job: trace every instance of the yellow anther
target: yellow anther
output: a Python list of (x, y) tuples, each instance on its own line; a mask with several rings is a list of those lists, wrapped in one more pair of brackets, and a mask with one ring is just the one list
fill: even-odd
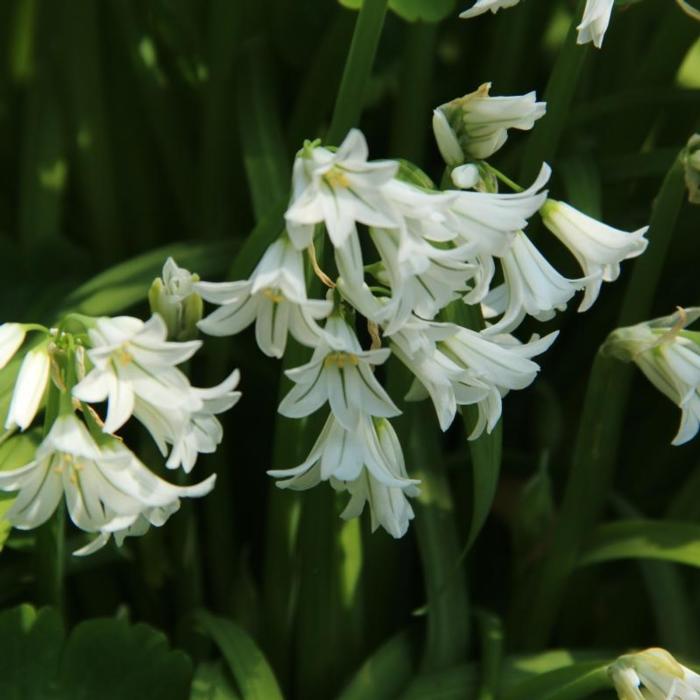
[(346, 188), (350, 187), (350, 183), (345, 173), (341, 168), (334, 166), (323, 176), (328, 185), (335, 187)]
[(329, 367), (335, 365), (340, 369), (344, 368), (346, 364), (353, 366), (357, 366), (359, 363), (359, 359), (355, 354), (349, 353), (338, 352), (336, 353), (331, 353), (327, 355), (324, 361), (324, 366)]
[(117, 361), (124, 366), (128, 365), (133, 361), (133, 357), (130, 353), (125, 346), (120, 347), (115, 353)]
[(262, 290), (262, 295), (267, 299), (275, 303), (280, 303), (285, 301), (285, 296), (278, 291), (272, 288), (266, 288)]

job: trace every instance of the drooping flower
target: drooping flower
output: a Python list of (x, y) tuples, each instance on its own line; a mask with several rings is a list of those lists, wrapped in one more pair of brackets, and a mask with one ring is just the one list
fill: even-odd
[(199, 276), (177, 265), (172, 257), (168, 257), (163, 267), (162, 277), (155, 279), (149, 291), (149, 301), (152, 313), (157, 313), (163, 318), (168, 329), (168, 337), (173, 340), (183, 341), (193, 339), (197, 332), (197, 322), (202, 318), (203, 306), (202, 298), (196, 293), (194, 285), (199, 281)]
[(587, 0), (584, 10), (581, 22), (577, 27), (578, 32), (577, 43), (582, 44), (592, 42), (597, 48), (601, 48), (604, 36), (609, 24), (610, 19), (614, 4), (614, 0)]
[(390, 340), (393, 353), (414, 374), (415, 380), (406, 397), (407, 400), (418, 400), (424, 398), (426, 394), (431, 398), (442, 430), (447, 430), (454, 420), (458, 405), (476, 404), (486, 399), (489, 392), (488, 387), (480, 382), (477, 374), (452, 360), (439, 349), (438, 342), (444, 340), (454, 334), (456, 328), (451, 324), (430, 322), (414, 317), (405, 323), (401, 330), (392, 335)]
[(296, 250), (287, 237), (283, 236), (268, 248), (252, 274), (249, 280), (219, 283), (200, 282), (195, 285), (196, 290), (205, 300), (221, 306), (197, 324), (200, 330), (210, 335), (219, 336), (234, 335), (255, 322), (255, 332), (258, 345), (267, 356), (280, 358), (284, 355), (288, 333), (303, 345), (314, 347), (317, 343), (320, 331), (315, 320), (323, 318), (332, 310), (332, 304), (326, 300), (307, 299), (302, 253)]
[(98, 403), (108, 399), (108, 407), (104, 427), (105, 433), (114, 433), (133, 415), (136, 396), (157, 407), (168, 410), (191, 406), (190, 382), (177, 366), (192, 357), (201, 345), (201, 341), (175, 342), (166, 341), (167, 327), (161, 317), (155, 314), (147, 323), (133, 317), (99, 318), (88, 332), (92, 348), (86, 353), (95, 367), (73, 389), (73, 396), (87, 403)]
[(168, 445), (172, 446), (165, 466), (172, 469), (182, 467), (187, 474), (193, 469), (199, 454), (210, 454), (214, 452), (223, 439), (223, 428), (216, 416), (232, 408), (240, 398), (241, 392), (235, 391), (240, 377), (238, 370), (234, 370), (223, 382), (214, 387), (206, 388), (190, 387), (191, 402), (179, 409), (169, 409), (156, 406), (139, 397), (135, 401), (134, 415), (150, 432), (163, 455), (168, 455)]
[(520, 0), (476, 0), (475, 4), (470, 9), (465, 11), (460, 14), (460, 18), (471, 18), (489, 11), (495, 14), (498, 10), (512, 7), (516, 5)]
[(607, 669), (620, 700), (700, 700), (700, 675), (681, 664), (666, 650), (658, 648), (652, 648), (639, 652), (621, 656)]
[(371, 368), (385, 362), (391, 353), (388, 348), (363, 351), (355, 333), (341, 316), (333, 315), (327, 321), (323, 340), (314, 351), (309, 363), (286, 371), (286, 375), (296, 384), (281, 402), (278, 410), (282, 415), (292, 418), (300, 418), (311, 414), (327, 402), (339, 424), (349, 431), (354, 431), (363, 416), (389, 417), (398, 415), (400, 412), (374, 375)]
[(528, 130), (533, 128), (535, 121), (545, 114), (546, 106), (545, 102), (537, 102), (535, 91), (519, 96), (500, 96), (492, 97), (489, 93), (492, 83), (484, 83), (474, 92), (439, 106), (433, 112), (433, 131), (441, 154), (448, 165), (457, 167), (469, 159), (484, 159), (489, 157), (503, 146), (508, 136), (508, 129)]
[(587, 279), (586, 290), (579, 309), (583, 312), (590, 308), (597, 298), (603, 282), (615, 281), (620, 273), (620, 265), (621, 261), (639, 256), (645, 251), (648, 243), (644, 236), (648, 229), (648, 225), (632, 232), (625, 232), (607, 225), (580, 212), (566, 203), (548, 199), (541, 211), (544, 224), (571, 252), (577, 259)]
[(297, 467), (286, 470), (274, 470), (267, 472), (275, 478), (284, 480), (277, 482), (278, 487), (302, 490), (312, 488), (322, 481), (330, 480), (332, 487), (340, 491), (347, 490), (352, 497), (340, 517), (347, 519), (359, 516), (365, 504), (369, 503), (373, 531), (380, 525), (395, 538), (405, 535), (414, 513), (407, 498), (418, 495), (417, 481), (407, 477), (401, 446), (389, 421), (383, 418), (375, 418), (363, 414), (354, 430), (346, 430), (331, 413), (305, 461)]
[(14, 356), (23, 343), (26, 336), (26, 331), (23, 324), (15, 323), (4, 323), (0, 325), (0, 369), (4, 368)]
[(19, 469), (0, 471), (0, 490), (19, 493), (5, 517), (17, 529), (33, 529), (47, 521), (64, 495), (71, 519), (77, 527), (87, 532), (102, 533), (116, 532), (131, 527), (145, 512), (148, 516), (153, 508), (171, 508), (179, 503), (179, 498), (204, 496), (213, 488), (215, 477), (211, 477), (195, 486), (181, 487), (167, 483), (148, 470), (118, 439), (106, 438), (105, 444), (99, 446), (75, 414), (63, 414), (56, 419), (46, 437), (38, 447), (34, 459)]
[(473, 255), (503, 255), (510, 246), (516, 233), (526, 227), (529, 218), (543, 206), (547, 196), (547, 191), (542, 189), (549, 179), (552, 170), (544, 163), (538, 176), (531, 186), (522, 192), (501, 194), (499, 193), (459, 192), (452, 203), (449, 210), (450, 216), (446, 225), (461, 241), (471, 245)]
[(8, 430), (16, 426), (25, 431), (35, 418), (49, 383), (51, 362), (48, 342), (44, 341), (36, 348), (29, 350), (22, 361), (15, 385), (4, 428)]
[(485, 429), (490, 433), (500, 418), (502, 410), (502, 398), (511, 390), (519, 390), (528, 387), (534, 380), (540, 368), (531, 358), (543, 353), (549, 348), (558, 335), (558, 330), (542, 338), (535, 336), (527, 343), (521, 343), (511, 335), (496, 335), (490, 336), (453, 324), (454, 334), (438, 342), (437, 347), (458, 366), (470, 371), (474, 386), (488, 388), (486, 396), (478, 402), (479, 418), (470, 438), (475, 440)]
[(680, 445), (694, 438), (700, 427), (700, 337), (698, 333), (683, 330), (700, 317), (700, 308), (691, 308), (686, 310), (681, 309), (672, 315), (628, 327), (620, 328), (611, 333), (604, 346), (604, 350), (618, 359), (634, 362), (654, 386), (678, 406), (682, 412), (680, 428), (671, 444)]
[(551, 320), (557, 311), (563, 311), (571, 297), (586, 284), (586, 280), (571, 280), (564, 277), (547, 261), (522, 231), (516, 234), (510, 247), (500, 259), (504, 275), (504, 283), (492, 290), (486, 297), (481, 307), (486, 319), (503, 314), (500, 320), (483, 331), (487, 334), (510, 332), (519, 326), (526, 314), (530, 315), (541, 321)]
[(323, 222), (334, 245), (340, 247), (355, 229), (357, 222), (372, 226), (390, 227), (399, 224), (392, 217), (390, 208), (380, 189), (394, 177), (398, 169), (398, 163), (394, 161), (368, 161), (368, 148), (363, 133), (352, 128), (336, 152), (315, 144), (307, 143), (297, 156), (293, 170), (292, 198), (285, 215), (289, 235), (296, 248), (303, 249), (311, 244), (315, 225)]

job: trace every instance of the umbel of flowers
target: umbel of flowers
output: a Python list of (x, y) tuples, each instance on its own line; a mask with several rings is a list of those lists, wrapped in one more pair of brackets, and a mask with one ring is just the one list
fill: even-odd
[[(543, 163), (539, 176), (527, 187), (519, 187), (485, 161), (506, 142), (509, 128), (530, 129), (546, 109), (534, 96), (493, 97), (488, 84), (435, 110), (434, 131), (453, 188), (439, 191), (416, 166), (391, 160), (370, 160), (366, 139), (354, 128), (336, 150), (317, 141), (305, 143), (294, 161), (290, 201), (282, 233), (264, 252), (248, 279), (220, 283), (196, 282), (193, 289), (217, 308), (197, 324), (204, 333), (220, 336), (233, 335), (254, 324), (259, 349), (270, 357), (283, 358), (290, 337), (309, 349), (309, 361), (286, 372), (293, 386), (278, 408), (281, 414), (297, 420), (323, 410), (327, 419), (306, 460), (294, 468), (269, 471), (280, 487), (303, 490), (327, 480), (334, 489), (350, 494), (343, 518), (356, 517), (368, 504), (374, 529), (380, 525), (395, 538), (405, 534), (413, 514), (409, 499), (418, 493), (419, 483), (412, 478), (391, 420), (400, 411), (381, 383), (377, 371), (393, 354), (414, 376), (406, 400), (431, 399), (441, 428), (447, 431), (461, 406), (474, 405), (479, 416), (469, 438), (494, 430), (507, 392), (529, 387), (540, 369), (535, 359), (554, 342), (557, 332), (523, 341), (512, 335), (527, 315), (545, 321), (564, 309), (578, 291), (584, 292), (578, 311), (585, 311), (595, 302), (603, 283), (617, 279), (622, 261), (642, 254), (646, 246), (645, 227), (630, 234), (600, 223), (564, 203), (546, 198), (551, 169)], [(582, 277), (566, 279), (547, 261), (523, 230), (538, 211), (547, 227), (581, 265)], [(475, 306), (488, 321), (482, 330), (455, 323), (465, 305)], [(325, 294), (314, 292), (320, 281), (327, 289)], [(499, 180), (508, 184), (509, 190), (498, 191)], [(320, 248), (326, 251), (320, 263), (315, 254)], [(318, 279), (312, 286), (311, 270)]]
[[(10, 363), (16, 354), (23, 354), (5, 423), (4, 442), (17, 431), (38, 430), (43, 436), (32, 459), (18, 468), (0, 471), (0, 490), (17, 494), (5, 517), (16, 529), (34, 529), (49, 519), (63, 498), (73, 524), (95, 537), (75, 554), (91, 554), (113, 538), (120, 545), (126, 536), (143, 534), (150, 526), (161, 526), (179, 507), (181, 498), (205, 496), (214, 487), (215, 475), (191, 486), (175, 486), (150, 471), (117, 434), (132, 416), (146, 427), (166, 459), (167, 468), (192, 470), (199, 454), (213, 452), (222, 439), (222, 429), (216, 415), (232, 407), (239, 398), (237, 370), (215, 388), (194, 388), (178, 366), (190, 360), (201, 346), (201, 340), (171, 341), (169, 337), (191, 334), (197, 319), (190, 310), (198, 305), (191, 292), (181, 294), (183, 280), (192, 276), (169, 259), (164, 269), (164, 280), (157, 280), (151, 299), (157, 312), (146, 322), (134, 317), (94, 318), (70, 313), (54, 329), (35, 324), (6, 323), (0, 326), (0, 371), (15, 372), (18, 362)], [(106, 412), (96, 407), (106, 402)]]

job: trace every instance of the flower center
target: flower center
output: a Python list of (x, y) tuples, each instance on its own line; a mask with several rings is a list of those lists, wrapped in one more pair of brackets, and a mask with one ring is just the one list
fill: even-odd
[(115, 358), (122, 366), (126, 366), (133, 362), (133, 357), (127, 349), (125, 345), (116, 350), (115, 353)]
[(350, 187), (350, 183), (344, 171), (339, 166), (333, 166), (323, 177), (327, 184), (332, 187), (346, 188)]
[(272, 288), (264, 288), (262, 291), (262, 296), (274, 303), (280, 303), (285, 301), (285, 297), (279, 290)]
[(336, 366), (340, 369), (344, 368), (347, 363), (351, 366), (356, 366), (359, 364), (359, 360), (356, 354), (340, 352), (331, 353), (326, 356), (324, 362), (324, 367)]

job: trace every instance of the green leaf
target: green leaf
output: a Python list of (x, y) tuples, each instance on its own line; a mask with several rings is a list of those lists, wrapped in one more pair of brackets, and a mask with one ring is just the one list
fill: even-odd
[(196, 669), (191, 688), (190, 700), (240, 700), (240, 696), (233, 688), (226, 672), (222, 667), (220, 663), (202, 663)]
[(188, 698), (192, 672), (191, 661), (183, 652), (170, 650), (166, 636), (144, 624), (130, 625), (126, 620), (110, 619), (96, 619), (79, 624), (70, 635), (63, 651), (58, 681), (59, 698), (67, 700), (93, 700), (98, 697), (102, 700), (184, 700)]
[(413, 671), (414, 665), (415, 647), (408, 632), (401, 632), (384, 644), (365, 661), (337, 699), (340, 700), (379, 700), (396, 697), (408, 682)]
[(215, 616), (205, 611), (199, 611), (195, 616), (195, 620), (201, 627), (217, 644), (240, 690), (243, 700), (281, 700), (283, 696), (273, 672), (263, 654), (254, 642), (244, 630), (230, 620)]
[(502, 700), (531, 700), (535, 697), (539, 700), (577, 700), (581, 698), (587, 698), (596, 691), (612, 687), (607, 671), (607, 665), (595, 661), (579, 663), (538, 676), (517, 685), (501, 694)]
[[(405, 20), (412, 22), (416, 21), (437, 22), (451, 15), (455, 10), (456, 3), (455, 0), (389, 0), (389, 8)], [(363, 0), (339, 0), (342, 5), (350, 9), (357, 10), (362, 8)]]
[(68, 312), (78, 312), (89, 315), (108, 315), (120, 312), (146, 299), (149, 288), (154, 278), (161, 274), (163, 264), (169, 255), (181, 266), (187, 268), (203, 277), (215, 276), (224, 273), (228, 266), (235, 250), (235, 244), (231, 241), (206, 244), (194, 244), (180, 243), (171, 245), (152, 251), (110, 268), (82, 285), (65, 299), (60, 309), (57, 313), (58, 317)]
[(44, 700), (50, 696), (50, 687), (57, 671), (63, 637), (63, 627), (59, 616), (55, 611), (48, 609), (37, 611), (29, 605), (23, 605), (0, 613), (0, 696), (5, 700)]
[(584, 548), (578, 562), (578, 566), (583, 566), (621, 559), (658, 559), (700, 567), (700, 525), (689, 523), (660, 520), (627, 520), (600, 525), (594, 532), (591, 539)]

